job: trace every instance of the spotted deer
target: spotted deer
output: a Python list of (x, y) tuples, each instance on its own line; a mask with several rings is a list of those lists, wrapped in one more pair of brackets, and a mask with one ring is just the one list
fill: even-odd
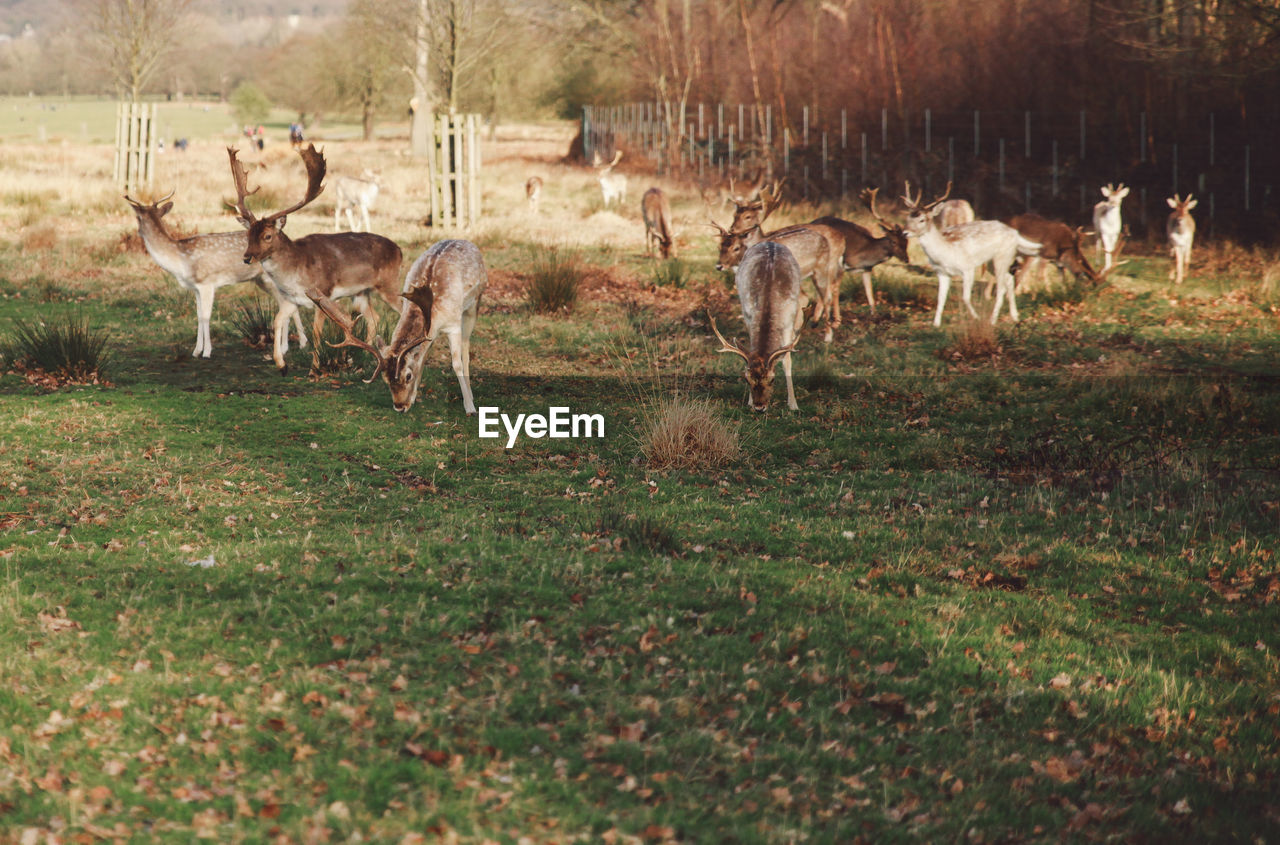
[(964, 305), (972, 317), (978, 317), (971, 301), (974, 278), (977, 270), (990, 260), (996, 276), (997, 292), (991, 323), (997, 322), (1004, 298), (1008, 296), (1010, 313), (1015, 322), (1018, 318), (1013, 279), (1010, 269), (1018, 255), (1036, 255), (1041, 246), (1024, 238), (1013, 228), (997, 221), (977, 221), (956, 225), (945, 230), (940, 229), (932, 212), (950, 194), (950, 183), (942, 196), (927, 204), (922, 202), (922, 191), (912, 198), (909, 182), (903, 199), (909, 212), (905, 229), (909, 237), (917, 239), (935, 270), (939, 281), (938, 301), (933, 325), (939, 327), (952, 277), (961, 276)]
[[(282, 375), (288, 372), (282, 342), (286, 323), (300, 307), (318, 307), (313, 322), (313, 338), (319, 338), (325, 314), (347, 330), (351, 319), (333, 300), (350, 296), (364, 318), (368, 337), (375, 337), (378, 317), (369, 297), (375, 293), (398, 314), (401, 310), (398, 288), (402, 252), (394, 242), (377, 234), (352, 232), (311, 234), (293, 241), (284, 231), (287, 216), (313, 202), (322, 191), (326, 165), (323, 155), (311, 144), (299, 151), (308, 172), (308, 186), (304, 198), (288, 208), (259, 219), (247, 208), (247, 176), (234, 148), (228, 147), (231, 170), (237, 194), (236, 209), (239, 221), (249, 229), (243, 264), (256, 263), (279, 290), (290, 307), (281, 309), (276, 318), (273, 358)], [(313, 366), (318, 367), (318, 358), (313, 347)]]
[(1093, 211), (1093, 227), (1098, 236), (1098, 251), (1104, 255), (1104, 271), (1112, 266), (1117, 251), (1116, 246), (1122, 230), (1121, 203), (1131, 190), (1123, 184), (1114, 187), (1109, 183), (1100, 189), (1104, 199), (1095, 205)]
[(349, 231), (358, 231), (353, 212), (358, 210), (363, 224), (363, 231), (368, 232), (370, 228), (369, 212), (377, 198), (381, 187), (378, 175), (366, 169), (360, 178), (341, 176), (334, 179), (334, 183), (336, 198), (334, 216), (334, 232), (340, 231), (340, 215), (345, 214)]
[(627, 178), (625, 174), (613, 172), (613, 168), (617, 165), (622, 156), (622, 150), (617, 150), (614, 157), (610, 163), (603, 165), (597, 157), (595, 161), (597, 179), (601, 188), (604, 206), (608, 208), (613, 201), (617, 200), (620, 205), (626, 203), (627, 183)]
[(1167, 198), (1166, 202), (1173, 210), (1166, 223), (1166, 232), (1173, 264), (1169, 277), (1175, 284), (1181, 284), (1188, 272), (1195, 232), (1195, 223), (1190, 212), (1198, 203), (1189, 193), (1183, 200), (1176, 194), (1171, 198)]
[[(877, 189), (866, 189), (861, 196), (885, 234), (878, 238), (865, 228), (855, 223), (831, 216), (819, 217), (811, 223), (827, 226), (839, 232), (843, 240), (843, 251), (840, 257), (841, 267), (843, 271), (861, 271), (865, 295), (872, 315), (876, 310), (871, 269), (891, 258), (896, 258), (904, 263), (908, 263), (907, 246), (907, 234), (901, 225), (884, 220), (875, 208)], [(836, 283), (834, 295), (834, 311), (839, 323), (839, 284)]]
[(650, 187), (642, 197), (642, 214), (645, 226), (646, 255), (651, 255), (655, 243), (662, 259), (667, 259), (675, 255), (675, 245), (671, 220), (672, 216), (669, 202), (664, 192), (656, 187)]
[(791, 356), (798, 339), (798, 330), (803, 318), (800, 307), (801, 267), (786, 246), (772, 241), (765, 241), (748, 248), (736, 268), (735, 281), (748, 337), (746, 348), (725, 339), (716, 326), (714, 318), (710, 319), (712, 329), (722, 346), (719, 351), (739, 355), (746, 363), (745, 376), (748, 387), (747, 405), (755, 411), (766, 411), (771, 398), (777, 362), (782, 361), (786, 384), (788, 409), (798, 411), (793, 388)]
[[(151, 204), (144, 204), (125, 195), (124, 199), (129, 203), (135, 214), (141, 239), (152, 260), (175, 278), (181, 287), (191, 291), (195, 295), (197, 316), (197, 339), (191, 357), (211, 357), (212, 348), (210, 324), (215, 294), (219, 288), (252, 281), (276, 300), (278, 312), (285, 309), (287, 305), (280, 291), (264, 279), (261, 267), (244, 265), (243, 257), (248, 239), (245, 232), (212, 233), (181, 238), (173, 237), (161, 220), (173, 207), (171, 199), (176, 192), (172, 192)], [(301, 347), (307, 346), (307, 336), (295, 312), (293, 320)], [(287, 350), (287, 323), (283, 342)]]
[(389, 345), (384, 349), (376, 342), (365, 342), (355, 336), (349, 323), (341, 323), (346, 337), (338, 346), (355, 346), (371, 352), (378, 364), (366, 384), (381, 374), (390, 389), (393, 406), (397, 412), (407, 412), (415, 402), (428, 352), (436, 337), (443, 333), (448, 341), (454, 371), (459, 383), (466, 415), (476, 414), (476, 410), (469, 380), (470, 338), (476, 321), (480, 299), (487, 283), (487, 272), (481, 252), (475, 244), (465, 240), (445, 240), (436, 243), (414, 262), (407, 274), (401, 296), (412, 304), (403, 309)]

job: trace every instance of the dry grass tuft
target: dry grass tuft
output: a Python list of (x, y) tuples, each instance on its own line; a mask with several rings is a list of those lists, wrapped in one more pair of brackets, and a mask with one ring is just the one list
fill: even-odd
[(639, 439), (642, 453), (648, 465), (655, 469), (715, 469), (738, 459), (742, 456), (739, 426), (722, 418), (717, 406), (707, 400), (678, 396), (658, 401), (646, 409), (643, 418), (643, 429)]
[(535, 313), (554, 313), (571, 311), (576, 303), (586, 271), (578, 254), (573, 251), (563, 251), (556, 247), (551, 247), (539, 252), (531, 263), (530, 279), (527, 291), (528, 300)]
[(981, 319), (965, 318), (958, 328), (953, 331), (951, 343), (938, 351), (938, 356), (945, 361), (976, 361), (989, 360), (998, 356), (1002, 351), (997, 336), (995, 326), (987, 320)]
[(23, 230), (20, 236), (20, 245), (24, 254), (53, 251), (59, 242), (58, 226), (52, 222), (43, 222), (30, 226)]

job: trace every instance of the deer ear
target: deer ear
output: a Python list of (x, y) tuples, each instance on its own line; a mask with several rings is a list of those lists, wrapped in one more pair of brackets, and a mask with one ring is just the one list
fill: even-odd
[(1117, 193), (1117, 197), (1122, 198), (1128, 196), (1131, 190), (1127, 187), (1122, 187)]
[(170, 211), (173, 207), (173, 202), (166, 202), (157, 209), (158, 215), (162, 217)]
[(287, 220), (287, 216), (281, 216), (275, 220), (273, 225), (277, 231), (282, 231), (285, 225)]
[(1166, 201), (1169, 207), (1175, 209), (1177, 208), (1177, 204), (1173, 198), (1167, 198)]
[(1189, 210), (1196, 207), (1198, 204), (1198, 200), (1193, 199), (1188, 203), (1187, 208)]

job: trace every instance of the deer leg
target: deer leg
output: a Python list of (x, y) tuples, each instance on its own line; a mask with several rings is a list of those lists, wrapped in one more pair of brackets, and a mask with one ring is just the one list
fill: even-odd
[(873, 289), (872, 276), (870, 270), (863, 270), (863, 285), (870, 311), (874, 316), (875, 312), (875, 301)]
[[(298, 309), (295, 308), (292, 315), (291, 321), (296, 331), (299, 340), (298, 344), (299, 348), (305, 348), (308, 343), (308, 338), (303, 325)], [(287, 331), (285, 341), (287, 350)]]
[(933, 323), (934, 327), (940, 327), (945, 304), (951, 283), (950, 276), (943, 273), (938, 273), (939, 285), (939, 290), (937, 306), (935, 316)]
[(363, 206), (361, 208), (361, 214), (363, 222), (363, 231), (368, 232), (370, 231), (370, 220), (367, 207)]
[(342, 212), (340, 205), (335, 205), (334, 214), (334, 231), (335, 233), (340, 231), (340, 216)]
[(975, 277), (975, 269), (972, 268), (962, 274), (962, 299), (971, 317), (977, 318), (978, 314), (972, 305), (971, 298)]
[(830, 284), (829, 323), (832, 327), (839, 327), (842, 322), (839, 305), (840, 291), (843, 280), (843, 271), (837, 268), (832, 273), (832, 280)]
[(470, 310), (464, 312), (462, 316), (462, 343), (464, 372), (469, 384), (470, 368), (470, 338), (474, 328), (478, 314), (479, 299)]
[(287, 349), (287, 336), (288, 328), (291, 317), (295, 317), (298, 309), (297, 305), (286, 300), (282, 300), (273, 325), (273, 359), (281, 375), (286, 375), (288, 370), (287, 363), (284, 356)]
[(193, 353), (193, 357), (198, 354), (205, 358), (211, 357), (211, 349), (210, 324), (215, 292), (213, 286), (198, 285), (196, 289), (198, 316), (198, 333), (196, 349)]
[(366, 331), (366, 340), (372, 343), (375, 339), (379, 317), (366, 294), (359, 294), (352, 298), (353, 304), (365, 321)]
[(794, 411), (799, 410), (794, 394), (792, 376), (792, 366), (791, 353), (789, 352), (783, 356), (782, 362), (787, 391), (787, 403), (789, 410)]
[(475, 414), (476, 410), (469, 383), (469, 378), (466, 371), (467, 365), (465, 360), (461, 327), (450, 330), (446, 334), (451, 354), (452, 366), (459, 383), (463, 398), (464, 410), (467, 415)]

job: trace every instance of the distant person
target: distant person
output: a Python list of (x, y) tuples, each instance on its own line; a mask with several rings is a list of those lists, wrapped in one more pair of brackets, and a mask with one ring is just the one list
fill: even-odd
[(176, 151), (185, 152), (188, 145), (188, 140), (185, 138), (179, 138), (174, 141), (174, 147)]

